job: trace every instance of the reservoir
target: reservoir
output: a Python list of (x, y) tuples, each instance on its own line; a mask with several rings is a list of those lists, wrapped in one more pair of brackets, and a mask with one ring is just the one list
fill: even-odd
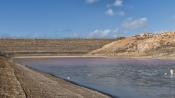
[(111, 95), (117, 98), (175, 98), (175, 73), (174, 75), (170, 74), (170, 70), (174, 69), (175, 71), (175, 61), (171, 60), (146, 59), (130, 59), (108, 58), (86, 58), (72, 57), (68, 58), (66, 57), (64, 58), (20, 58), (16, 59), (17, 62), (21, 64), (25, 65), (35, 70), (51, 74), (57, 77), (65, 79), (87, 87), (101, 91)]

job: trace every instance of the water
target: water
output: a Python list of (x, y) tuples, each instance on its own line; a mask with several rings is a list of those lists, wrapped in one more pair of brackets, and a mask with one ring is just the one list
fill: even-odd
[(143, 60), (129, 59), (124, 59), (104, 58), (52, 58), (48, 59), (17, 59), (18, 63), (24, 64), (34, 69), (36, 69), (43, 72), (50, 73), (56, 76), (73, 81), (79, 84), (83, 85), (102, 91), (110, 94), (117, 97), (118, 98), (175, 98), (175, 77), (171, 75), (170, 74), (170, 69), (175, 69), (175, 61), (165, 60), (153, 60), (147, 59)]

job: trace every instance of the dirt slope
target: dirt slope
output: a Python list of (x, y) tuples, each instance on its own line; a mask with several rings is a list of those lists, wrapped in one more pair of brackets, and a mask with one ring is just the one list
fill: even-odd
[(93, 55), (110, 56), (137, 56), (135, 57), (140, 56), (175, 56), (175, 32), (163, 32), (165, 33), (157, 34), (150, 34), (146, 33), (144, 34), (131, 37), (126, 38), (118, 41), (115, 41), (106, 45), (99, 49), (93, 51), (87, 54), (89, 55)]
[(7, 61), (5, 58), (0, 58), (0, 98), (24, 98), (26, 97), (24, 92), (21, 86), (14, 73), (14, 69), (11, 66)]

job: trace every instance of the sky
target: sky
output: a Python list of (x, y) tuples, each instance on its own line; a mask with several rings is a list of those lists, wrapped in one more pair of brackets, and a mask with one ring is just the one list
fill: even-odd
[(51, 38), (55, 39), (70, 38), (115, 38), (123, 36), (131, 36), (137, 34), (141, 34), (146, 32), (150, 33), (154, 33), (168, 31), (175, 31), (175, 0), (0, 0), (0, 37), (3, 38)]

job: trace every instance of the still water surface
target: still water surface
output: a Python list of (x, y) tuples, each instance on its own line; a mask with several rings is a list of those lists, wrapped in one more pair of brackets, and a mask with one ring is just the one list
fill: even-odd
[(46, 59), (17, 59), (17, 62), (24, 64), (32, 68), (43, 72), (50, 73), (56, 76), (66, 79), (68, 79), (82, 85), (102, 91), (117, 97), (118, 98), (175, 98), (175, 76), (170, 75), (169, 72), (170, 68), (175, 70), (175, 61), (167, 60), (157, 60), (143, 59), (145, 60), (127, 59), (105, 58), (52, 58)]

